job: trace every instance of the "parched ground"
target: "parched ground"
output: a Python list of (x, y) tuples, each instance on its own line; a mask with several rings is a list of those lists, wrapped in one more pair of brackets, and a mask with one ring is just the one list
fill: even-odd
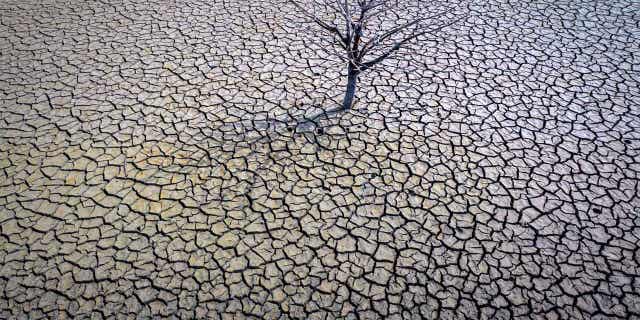
[(154, 318), (377, 319), (640, 318), (640, 3), (633, 0), (605, 1), (479, 1), (459, 7), (452, 15), (470, 14), (465, 19), (409, 47), (362, 78), (354, 111), (328, 115), (321, 123), (297, 125), (301, 115), (332, 106), (341, 99), (345, 68), (324, 51), (322, 33), (302, 33), (293, 8), (284, 1), (186, 0), (164, 1), (5, 1), (0, 1), (0, 318)]

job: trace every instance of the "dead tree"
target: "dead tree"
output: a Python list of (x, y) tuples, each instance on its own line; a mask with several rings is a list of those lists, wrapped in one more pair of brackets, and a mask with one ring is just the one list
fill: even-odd
[[(314, 0), (309, 7), (295, 0), (288, 0), (307, 18), (331, 35), (339, 50), (333, 50), (331, 53), (341, 59), (347, 65), (347, 83), (341, 110), (346, 110), (351, 108), (356, 93), (358, 77), (362, 73), (372, 68), (389, 57), (410, 41), (424, 34), (435, 32), (460, 20), (456, 19), (434, 26), (426, 26), (425, 24), (436, 18), (444, 17), (451, 9), (445, 10), (436, 14), (421, 16), (424, 12), (420, 10), (426, 1), (420, 0), (409, 0), (411, 11), (405, 13), (413, 18), (407, 19), (402, 13), (397, 11), (399, 0)], [(389, 16), (394, 20), (402, 22), (389, 26)], [(312, 4), (321, 5), (320, 11)]]

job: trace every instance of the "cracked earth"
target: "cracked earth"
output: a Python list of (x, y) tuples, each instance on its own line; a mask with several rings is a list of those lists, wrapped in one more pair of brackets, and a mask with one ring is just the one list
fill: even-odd
[(459, 7), (470, 15), (464, 20), (407, 47), (377, 69), (362, 75), (354, 110), (325, 116), (319, 123), (299, 123), (300, 117), (340, 103), (346, 68), (319, 49), (329, 41), (294, 24), (295, 9), (284, 1), (16, 1), (0, 1), (0, 319), (33, 318), (376, 319), (640, 318), (640, 4), (636, 1), (483, 1)]

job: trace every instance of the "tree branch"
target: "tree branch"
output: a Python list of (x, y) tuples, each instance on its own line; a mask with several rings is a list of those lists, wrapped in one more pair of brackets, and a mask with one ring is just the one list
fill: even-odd
[(339, 29), (335, 26), (327, 24), (315, 15), (303, 8), (300, 4), (293, 0), (287, 0), (292, 4), (306, 16), (313, 20), (317, 24), (324, 29), (328, 31), (337, 35), (344, 44), (348, 46), (348, 44), (345, 36), (343, 36)]
[(401, 25), (395, 27), (381, 35), (377, 36), (366, 42), (362, 49), (360, 53), (360, 58), (363, 58), (373, 47), (397, 33), (421, 22), (430, 19), (441, 16), (452, 11), (454, 9), (450, 9), (439, 13), (429, 16), (416, 19)]
[(363, 71), (386, 59), (388, 57), (393, 53), (401, 48), (401, 46), (410, 41), (422, 35), (436, 31), (441, 30), (467, 17), (469, 15), (465, 15), (465, 16), (435, 28), (415, 33), (395, 43), (392, 48), (387, 51), (376, 58), (361, 64), (362, 66), (360, 69)]

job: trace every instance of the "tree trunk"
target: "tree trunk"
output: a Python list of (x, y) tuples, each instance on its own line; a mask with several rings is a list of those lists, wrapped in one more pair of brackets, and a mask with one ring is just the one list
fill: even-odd
[(353, 100), (355, 96), (357, 84), (358, 71), (356, 70), (355, 66), (349, 65), (347, 85), (342, 107), (346, 110), (350, 109), (353, 103)]

